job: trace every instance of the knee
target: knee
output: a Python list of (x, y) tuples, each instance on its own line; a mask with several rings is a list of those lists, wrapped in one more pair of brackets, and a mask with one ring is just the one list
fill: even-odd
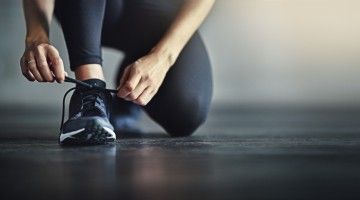
[(184, 119), (178, 119), (178, 121), (171, 124), (172, 125), (166, 126), (164, 127), (168, 134), (173, 137), (184, 137), (192, 135), (205, 121), (207, 116), (203, 115), (202, 116), (198, 116), (194, 117), (190, 116)]
[(189, 105), (188, 103), (186, 106), (179, 106), (178, 112), (174, 113), (173, 117), (169, 120), (168, 121), (169, 123), (164, 124), (164, 128), (170, 136), (175, 137), (184, 137), (192, 135), (206, 120), (208, 112), (208, 109), (206, 105), (200, 105), (200, 102), (193, 102)]

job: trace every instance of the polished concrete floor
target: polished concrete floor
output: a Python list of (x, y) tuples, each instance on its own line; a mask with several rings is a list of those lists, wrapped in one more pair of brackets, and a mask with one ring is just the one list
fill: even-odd
[(157, 127), (146, 119), (139, 125), (148, 133), (138, 136), (122, 138), (112, 145), (81, 147), (60, 147), (56, 140), (58, 116), (51, 111), (43, 112), (35, 117), (29, 117), (30, 110), (23, 109), (23, 112), (11, 112), (7, 107), (1, 110), (0, 137), (0, 199), (187, 199), (360, 199), (360, 109), (273, 108), (269, 109), (263, 108), (228, 108), (212, 110), (208, 121), (194, 136), (186, 138), (169, 138)]

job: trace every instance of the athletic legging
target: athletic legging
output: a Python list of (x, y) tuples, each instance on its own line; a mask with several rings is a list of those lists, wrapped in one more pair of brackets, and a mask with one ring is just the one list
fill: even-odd
[[(71, 69), (74, 70), (77, 66), (85, 64), (102, 64), (101, 46), (107, 46), (122, 51), (125, 57), (119, 68), (116, 82), (117, 84), (125, 67), (148, 53), (161, 38), (171, 23), (182, 3), (180, 0), (77, 0), (56, 0), (55, 14), (62, 27), (69, 55)], [(212, 75), (210, 61), (204, 44), (198, 32), (196, 32), (186, 45), (175, 63), (170, 69), (157, 93), (149, 103), (143, 107), (146, 113), (172, 136), (185, 136), (190, 135), (206, 120), (212, 95)], [(118, 105), (129, 107), (137, 107), (136, 104), (117, 98)]]

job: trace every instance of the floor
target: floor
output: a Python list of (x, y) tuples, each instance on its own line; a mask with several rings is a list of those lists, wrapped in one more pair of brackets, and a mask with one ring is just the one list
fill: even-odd
[(349, 108), (343, 109), (325, 108), (229, 108), (213, 109), (207, 122), (194, 136), (186, 138), (169, 138), (157, 127), (146, 119), (139, 125), (149, 132), (139, 136), (119, 139), (116, 144), (110, 145), (86, 147), (60, 147), (56, 140), (57, 123), (58, 116), (51, 111), (46, 111), (34, 118), (28, 116), (29, 110), (10, 114), (9, 108), (2, 108), (0, 117), (1, 121), (0, 160), (0, 199), (161, 199), (315, 199), (360, 199), (360, 109)]

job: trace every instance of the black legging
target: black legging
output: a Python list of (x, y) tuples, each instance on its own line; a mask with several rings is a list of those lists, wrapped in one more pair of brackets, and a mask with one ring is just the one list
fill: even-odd
[[(75, 0), (56, 0), (55, 14), (61, 25), (63, 30), (69, 54), (71, 69), (74, 70), (77, 66), (85, 64), (102, 64), (101, 46), (107, 46), (124, 52), (125, 56), (123, 63), (119, 66), (119, 72), (116, 79), (117, 84), (125, 67), (148, 53), (160, 39), (174, 18), (183, 1), (179, 0)], [(186, 136), (192, 134), (206, 119), (212, 95), (212, 75), (210, 61), (204, 44), (198, 32), (196, 32), (182, 51), (174, 65), (169, 70), (162, 85), (154, 97), (144, 108), (148, 115), (165, 129), (171, 136)], [(137, 107), (131, 102), (127, 102), (121, 99), (116, 99), (121, 104), (128, 107)]]

